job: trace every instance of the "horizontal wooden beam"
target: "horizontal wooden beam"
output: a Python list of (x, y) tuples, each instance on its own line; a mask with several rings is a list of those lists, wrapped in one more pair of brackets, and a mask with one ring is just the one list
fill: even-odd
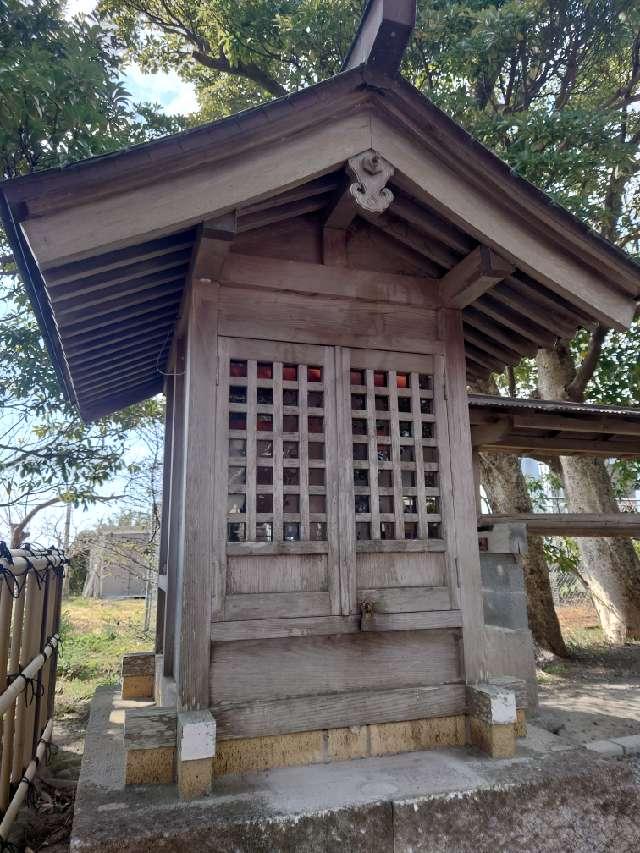
[(597, 538), (608, 537), (621, 537), (640, 538), (640, 513), (621, 513), (604, 514), (554, 513), (528, 513), (512, 515), (491, 514), (478, 516), (478, 528), (488, 527), (495, 524), (514, 523), (523, 523), (527, 525), (527, 529), (530, 534), (549, 536), (593, 537)]
[(369, 0), (363, 13), (357, 33), (343, 64), (343, 71), (365, 63), (383, 73), (392, 75), (398, 72), (407, 45), (416, 22), (416, 0)]
[(552, 438), (509, 434), (504, 438), (484, 442), (481, 447), (487, 451), (512, 453), (522, 455), (529, 453), (546, 456), (569, 455), (579, 455), (610, 458), (640, 458), (640, 452), (639, 442), (634, 441), (603, 441), (582, 439), (562, 434)]
[(248, 205), (239, 209), (238, 214), (240, 218), (286, 204), (333, 192), (337, 189), (341, 181), (341, 176), (327, 175), (300, 185), (291, 190), (277, 194), (261, 202)]
[[(549, 414), (534, 411), (529, 414), (513, 415), (514, 429), (542, 429), (557, 430), (563, 432), (604, 433), (614, 435), (640, 436), (640, 409), (637, 422), (630, 420), (626, 421), (619, 417), (602, 415), (596, 416), (578, 413), (574, 416), (568, 416)], [(640, 454), (640, 447), (637, 452)]]
[(90, 400), (96, 397), (102, 397), (106, 390), (110, 393), (141, 384), (150, 383), (159, 373), (154, 364), (139, 366), (135, 366), (129, 371), (124, 371), (118, 375), (92, 381), (91, 377), (86, 377), (74, 384), (79, 395)]
[(238, 220), (238, 231), (242, 233), (315, 212), (323, 209), (329, 203), (329, 195), (314, 196), (276, 206), (270, 207), (262, 211), (244, 215)]
[(486, 246), (482, 245), (476, 248), (446, 274), (440, 281), (440, 291), (443, 304), (447, 307), (462, 309), (476, 300), (483, 294), (514, 271), (513, 265), (506, 261)]
[(432, 279), (353, 269), (329, 268), (323, 265), (303, 262), (277, 260), (234, 253), (227, 255), (219, 275), (220, 283), (242, 285), (284, 291), (291, 290), (291, 284), (295, 281), (295, 290), (306, 294), (348, 298), (376, 302), (388, 302), (419, 307), (436, 309), (439, 305), (436, 282)]
[(402, 688), (375, 691), (367, 690), (257, 701), (229, 706), (212, 704), (217, 726), (217, 736), (221, 740), (285, 734), (289, 732), (341, 727), (345, 725), (363, 725), (462, 714), (466, 711), (465, 684), (442, 684), (434, 687)]
[(66, 353), (72, 374), (78, 369), (90, 368), (92, 364), (100, 366), (111, 361), (111, 357), (126, 358), (144, 351), (149, 351), (154, 347), (158, 348), (166, 341), (168, 346), (171, 338), (170, 327), (153, 330), (147, 335), (134, 334), (130, 340), (115, 345), (111, 341), (108, 346), (95, 349), (91, 347), (77, 354)]

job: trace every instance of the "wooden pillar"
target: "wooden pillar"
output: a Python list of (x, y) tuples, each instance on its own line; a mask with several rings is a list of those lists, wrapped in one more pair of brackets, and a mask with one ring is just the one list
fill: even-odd
[(185, 418), (184, 465), (184, 508), (180, 566), (180, 594), (177, 624), (179, 628), (177, 653), (178, 669), (176, 674), (179, 709), (184, 710), (208, 709), (213, 579), (215, 562), (214, 511), (214, 476), (217, 361), (218, 285), (207, 279), (194, 278), (186, 303)]
[(185, 373), (184, 339), (178, 338), (176, 345), (176, 353), (172, 368), (173, 392), (169, 497), (167, 535), (167, 590), (165, 600), (163, 653), (163, 676), (174, 677), (176, 650), (176, 609), (179, 586), (178, 582), (182, 529), (184, 470), (184, 425)]
[(467, 683), (473, 683), (483, 679), (484, 669), (483, 628), (484, 624), (479, 553), (477, 537), (477, 519), (470, 425), (466, 385), (466, 365), (461, 311), (454, 309), (440, 309), (440, 336), (445, 348), (446, 380), (446, 391), (451, 451), (450, 456), (455, 525), (455, 542), (463, 625), (463, 642), (465, 673)]
[[(173, 439), (173, 413), (174, 391), (174, 378), (171, 374), (167, 379), (165, 393), (166, 400), (163, 457), (163, 477), (160, 540), (158, 562), (158, 575), (167, 575), (169, 524), (171, 497), (171, 463)], [(158, 584), (157, 593), (156, 634), (155, 651), (159, 654), (163, 653), (164, 633), (165, 627), (164, 623), (166, 600), (166, 592)]]

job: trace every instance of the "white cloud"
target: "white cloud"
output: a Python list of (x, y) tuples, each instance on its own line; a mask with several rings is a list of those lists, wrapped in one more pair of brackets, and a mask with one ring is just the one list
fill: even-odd
[(190, 84), (183, 82), (175, 72), (150, 74), (144, 74), (138, 65), (132, 64), (124, 68), (123, 81), (124, 85), (131, 94), (133, 100), (139, 102), (146, 102), (159, 103), (167, 114), (188, 114), (198, 110), (198, 103), (194, 87)]
[[(137, 64), (130, 64), (124, 68), (123, 81), (133, 100), (139, 102), (159, 103), (168, 115), (187, 114), (197, 111), (199, 107), (193, 86), (181, 80), (175, 72), (151, 74), (144, 74)], [(66, 7), (66, 17), (70, 18), (77, 14), (87, 14), (93, 11), (97, 4), (97, 0), (67, 0)]]

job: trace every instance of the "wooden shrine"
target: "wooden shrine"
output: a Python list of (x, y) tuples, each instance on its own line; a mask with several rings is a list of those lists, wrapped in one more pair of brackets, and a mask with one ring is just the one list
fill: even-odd
[[(161, 748), (178, 750), (178, 775), (188, 792), (187, 768), (203, 771), (212, 755), (255, 754), (257, 768), (294, 758), (300, 762), (363, 755), (372, 738), (395, 738), (399, 749), (410, 748), (401, 725), (434, 727), (436, 742), (465, 742), (465, 715), (504, 726), (515, 721), (513, 700), (503, 688), (467, 689), (495, 675), (518, 676), (518, 672), (495, 672), (484, 627), (467, 383), (599, 320), (618, 329), (631, 324), (640, 290), (640, 267), (521, 178), (400, 77), (398, 67), (415, 16), (415, 2), (370, 2), (342, 73), (300, 92), (196, 129), (113, 154), (3, 184), (2, 214), (62, 385), (86, 420), (163, 392), (167, 402), (162, 539), (160, 545), (155, 731), (162, 730)], [(131, 753), (143, 750), (147, 722), (132, 721)]]

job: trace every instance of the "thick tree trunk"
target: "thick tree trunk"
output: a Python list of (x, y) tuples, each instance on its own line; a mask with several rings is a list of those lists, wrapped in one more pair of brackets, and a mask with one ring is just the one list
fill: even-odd
[[(528, 552), (523, 558), (523, 565), (527, 595), (527, 604), (529, 625), (536, 643), (562, 657), (568, 656), (555, 610), (549, 579), (549, 574), (544, 555), (542, 538), (538, 536), (528, 536)], [(519, 457), (507, 454), (480, 454), (482, 480), (492, 511), (498, 513), (527, 513), (533, 511), (525, 479), (521, 470)]]
[[(543, 648), (563, 657), (568, 656), (554, 606), (548, 570), (544, 556), (542, 537), (528, 536), (528, 553), (523, 559), (529, 625), (536, 643)], [(507, 454), (479, 454), (482, 484), (492, 511), (496, 513), (527, 513), (533, 511), (525, 479), (522, 473), (519, 456)], [(474, 384), (473, 390), (483, 393), (498, 394), (497, 385), (491, 380)]]
[[(579, 538), (577, 542), (580, 551), (582, 578), (588, 587), (598, 614), (605, 637), (611, 642), (624, 642), (627, 637), (640, 637), (640, 561), (629, 539)], [(619, 511), (612, 487), (610, 476), (602, 459), (564, 456), (560, 458), (568, 510), (572, 512), (607, 513)], [(542, 398), (567, 399), (566, 389), (575, 376), (575, 367), (568, 351), (561, 347), (557, 350), (540, 350), (538, 356), (538, 385)]]

